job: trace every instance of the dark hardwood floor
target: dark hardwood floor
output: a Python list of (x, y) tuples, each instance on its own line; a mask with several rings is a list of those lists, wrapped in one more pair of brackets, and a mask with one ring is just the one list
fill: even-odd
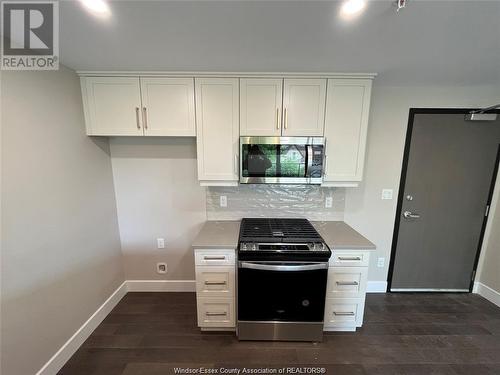
[[(228, 369), (233, 368), (274, 368), (311, 366), (325, 368), (326, 374), (500, 374), (500, 309), (481, 297), (473, 294), (372, 294), (367, 296), (364, 326), (355, 333), (328, 333), (321, 343), (263, 342), (239, 342), (233, 333), (201, 333), (196, 324), (195, 293), (128, 293), (58, 374), (63, 375), (157, 375), (175, 374), (174, 368)], [(293, 374), (292, 370), (285, 370), (284, 374)]]

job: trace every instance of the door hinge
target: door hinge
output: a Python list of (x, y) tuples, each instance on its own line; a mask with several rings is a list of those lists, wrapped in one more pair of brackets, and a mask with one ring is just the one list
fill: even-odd
[(474, 281), (476, 273), (476, 270), (473, 270), (472, 272), (471, 281)]
[(485, 215), (483, 216), (488, 217), (490, 206), (491, 205), (487, 205), (486, 208)]

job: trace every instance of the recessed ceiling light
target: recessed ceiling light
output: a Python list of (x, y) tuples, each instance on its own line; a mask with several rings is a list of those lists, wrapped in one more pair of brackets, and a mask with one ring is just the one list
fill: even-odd
[(107, 18), (111, 15), (111, 11), (106, 1), (102, 0), (79, 0), (82, 5), (91, 13), (96, 16), (103, 18)]
[(351, 18), (357, 15), (363, 11), (365, 9), (366, 5), (366, 1), (364, 0), (345, 0), (341, 7), (340, 14), (345, 18)]

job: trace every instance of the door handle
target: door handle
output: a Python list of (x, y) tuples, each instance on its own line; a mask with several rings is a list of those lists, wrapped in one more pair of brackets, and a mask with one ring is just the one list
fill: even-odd
[(226, 285), (226, 281), (219, 282), (215, 281), (205, 281), (205, 285)]
[(287, 272), (300, 271), (307, 271), (327, 269), (329, 267), (328, 263), (324, 262), (312, 264), (287, 265), (281, 264), (277, 265), (257, 263), (247, 262), (243, 262), (239, 261), (239, 268), (243, 268), (250, 269), (268, 271), (283, 271)]
[(333, 314), (337, 316), (355, 316), (355, 312), (338, 312), (334, 311)]
[(145, 107), (143, 107), (143, 125), (146, 130), (148, 129), (147, 112), (147, 108)]
[(336, 284), (340, 286), (356, 286), (360, 284), (356, 281), (349, 282), (337, 281)]
[(276, 111), (276, 129), (279, 130), (280, 130), (279, 112), (279, 108), (277, 108)]
[(136, 123), (137, 129), (141, 130), (139, 119), (139, 111), (140, 111), (139, 107), (135, 107), (136, 119)]
[(420, 218), (420, 216), (419, 214), (415, 214), (410, 211), (405, 211), (403, 214), (404, 218), (409, 219), (416, 219)]

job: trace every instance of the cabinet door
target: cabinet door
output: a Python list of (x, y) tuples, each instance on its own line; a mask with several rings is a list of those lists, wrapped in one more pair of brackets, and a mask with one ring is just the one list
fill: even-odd
[(255, 78), (244, 79), (240, 79), (240, 136), (281, 136), (282, 109), (282, 79), (263, 79)]
[(81, 77), (81, 83), (87, 132), (88, 135), (112, 136), (132, 136), (143, 135), (143, 130), (141, 116), (141, 107), (140, 86), (138, 77)]
[(323, 136), (325, 113), (326, 79), (284, 79), (283, 120), (283, 136)]
[(145, 135), (150, 136), (195, 136), (194, 84), (194, 78), (175, 78), (157, 77), (155, 78), (141, 78), (142, 114)]
[(196, 111), (198, 178), (204, 185), (236, 185), (238, 180), (239, 117), (239, 82), (237, 78), (196, 78), (195, 82), (196, 94)]
[(328, 89), (325, 128), (326, 148), (326, 161), (324, 181), (329, 182), (362, 181), (364, 163), (369, 111), (372, 81), (365, 79), (329, 79), (328, 84)]

